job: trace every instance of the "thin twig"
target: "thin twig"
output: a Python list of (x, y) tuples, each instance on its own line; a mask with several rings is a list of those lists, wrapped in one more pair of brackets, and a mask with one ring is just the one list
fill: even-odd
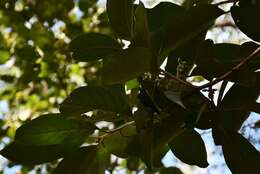
[(160, 68), (160, 73), (163, 75), (170, 77), (170, 78), (175, 80), (179, 82), (184, 85), (190, 86), (191, 87), (195, 87), (193, 85), (183, 80), (182, 80), (170, 73), (161, 69)]
[(207, 88), (216, 84), (219, 82), (221, 82), (221, 81), (226, 79), (228, 77), (234, 72), (238, 70), (242, 67), (249, 61), (259, 52), (260, 52), (260, 48), (259, 46), (256, 50), (251, 53), (251, 54), (238, 64), (229, 71), (223, 75), (218, 78), (215, 79), (215, 80), (208, 83), (204, 85), (197, 87), (197, 90), (201, 90), (205, 88)]
[(134, 124), (136, 122), (134, 121), (130, 121), (132, 122), (128, 122), (114, 129), (113, 129), (106, 131), (106, 133), (100, 136), (94, 137), (92, 138), (96, 138), (101, 140), (107, 136), (122, 129), (126, 127)]

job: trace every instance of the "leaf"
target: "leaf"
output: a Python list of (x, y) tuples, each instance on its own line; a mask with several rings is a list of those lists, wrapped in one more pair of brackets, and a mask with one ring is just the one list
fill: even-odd
[[(250, 42), (245, 43), (242, 45), (224, 43), (220, 44), (213, 44), (213, 42), (207, 40), (200, 44), (197, 50), (196, 55), (196, 59), (195, 61), (197, 65), (195, 69), (192, 73), (192, 75), (201, 75), (210, 81), (213, 77), (214, 78), (218, 77), (229, 71), (238, 64), (249, 55), (257, 48), (257, 44)], [(238, 70), (233, 72), (227, 79), (233, 82), (239, 83), (246, 86), (252, 86), (255, 82), (256, 78), (254, 72), (255, 70), (259, 69), (260, 65), (260, 61), (256, 57), (250, 61), (248, 65), (244, 66)]]
[(189, 164), (190, 165), (196, 165), (200, 167), (205, 168), (209, 165), (207, 161), (207, 154), (206, 150), (205, 145), (199, 133), (198, 133), (194, 130), (185, 130), (185, 131), (175, 138), (170, 142), (169, 141), (169, 146), (175, 156), (185, 163)]
[(96, 4), (98, 0), (80, 0), (78, 4), (78, 5), (80, 9), (81, 10), (85, 12), (86, 13), (88, 13), (89, 8), (95, 4)]
[(167, 167), (169, 168), (164, 168), (160, 169), (160, 174), (183, 174), (183, 173), (179, 168), (175, 167)]
[(104, 150), (97, 146), (92, 145), (90, 146), (82, 147), (70, 155), (67, 156), (62, 160), (54, 171), (53, 174), (73, 174), (71, 173), (80, 174), (103, 174), (105, 173), (106, 161), (110, 160), (109, 156)]
[(203, 4), (205, 5), (194, 6), (192, 7), (183, 14), (185, 15), (179, 14), (180, 19), (173, 21), (171, 18), (171, 23), (169, 23), (165, 29), (164, 34), (164, 54), (167, 54), (181, 46), (182, 46), (202, 33), (206, 30), (212, 25), (213, 25), (215, 19), (225, 13), (215, 5)]
[(121, 50), (121, 46), (117, 41), (106, 35), (105, 35), (98, 33), (86, 33), (88, 34), (83, 34), (78, 36), (74, 39), (71, 42), (69, 46), (73, 54), (73, 58), (79, 61), (85, 62), (92, 61), (104, 58), (120, 50)]
[(138, 170), (140, 163), (140, 162), (139, 158), (135, 157), (130, 157), (128, 158), (127, 159), (127, 169), (132, 170), (130, 171), (134, 171)]
[(162, 30), (171, 22), (180, 21), (186, 11), (185, 10), (183, 7), (170, 2), (161, 2), (153, 8), (146, 11), (149, 13), (147, 13), (149, 28), (149, 30), (153, 32), (155, 31)]
[[(260, 28), (260, 24), (259, 26), (260, 21), (260, 17), (259, 13), (260, 7), (260, 2), (257, 6), (257, 2), (256, 1), (255, 5), (243, 6), (237, 7), (239, 6), (232, 6), (231, 9), (231, 14), (236, 24), (242, 32), (246, 34), (247, 36), (256, 41), (260, 42), (260, 33), (259, 35)], [(252, 20), (247, 20), (249, 19), (254, 19)]]
[(127, 97), (123, 85), (107, 85), (105, 86), (86, 86), (75, 89), (61, 104), (60, 106), (60, 110), (62, 113), (71, 114), (80, 114), (85, 113), (92, 110), (98, 109), (116, 112), (121, 113), (129, 114), (130, 110), (128, 104)]
[(168, 99), (169, 99), (173, 102), (179, 105), (183, 108), (185, 109), (186, 108), (183, 103), (181, 97), (181, 91), (177, 91), (170, 90), (166, 91), (164, 93)]
[(128, 157), (128, 154), (127, 149), (128, 145), (136, 135), (136, 130), (134, 126), (130, 125), (131, 126), (128, 126), (105, 137), (102, 143), (105, 149), (111, 153), (119, 157), (124, 158)]
[(135, 25), (135, 32), (133, 40), (131, 43), (132, 46), (137, 47), (148, 47), (150, 43), (149, 28), (148, 26), (147, 11), (142, 2), (140, 1), (138, 6), (137, 7), (135, 11), (135, 16), (136, 20)]
[(144, 73), (149, 71), (150, 67), (150, 55), (151, 57), (149, 50), (146, 48), (138, 47), (134, 47), (136, 48), (129, 48), (127, 49), (112, 55), (106, 58), (103, 63), (102, 75), (102, 79), (104, 84), (113, 84), (124, 83), (135, 78), (140, 76)]
[(156, 150), (164, 146), (178, 136), (184, 131), (183, 122), (180, 122), (178, 119), (173, 116), (168, 116), (158, 123), (154, 125), (154, 151), (158, 151)]
[(0, 50), (0, 64), (4, 64), (10, 57), (10, 56), (9, 52), (4, 50)]
[(133, 11), (133, 0), (119, 0), (121, 1), (115, 0), (107, 0), (106, 8), (107, 10), (109, 21), (110, 25), (112, 29), (118, 37), (123, 39), (130, 40), (133, 36)]
[(152, 171), (154, 167), (153, 164), (153, 141), (154, 137), (153, 130), (153, 113), (151, 109), (145, 107), (139, 106), (138, 110), (134, 113), (134, 117), (136, 128), (137, 131), (140, 144), (140, 156), (143, 161), (144, 161), (147, 167), (150, 171)]
[(241, 174), (248, 173), (255, 174), (259, 173), (260, 169), (260, 154), (258, 150), (246, 139), (240, 134), (235, 132), (225, 132), (222, 136), (223, 140), (222, 141), (222, 147), (224, 155), (225, 160), (228, 166), (232, 173), (237, 174)]
[(254, 105), (257, 98), (259, 94), (258, 92), (247, 87), (242, 86), (238, 85), (233, 85), (229, 91), (227, 93), (217, 109), (219, 109), (217, 118), (218, 123), (223, 126), (226, 130), (232, 130), (236, 131), (239, 130), (243, 123), (248, 117), (251, 111), (247, 110), (238, 110), (235, 108), (248, 108), (248, 106), (253, 105)]
[(25, 145), (17, 142), (13, 142), (7, 146), (2, 150), (1, 150), (0, 154), (6, 158), (11, 161), (19, 164), (30, 165), (35, 165), (53, 161), (57, 159), (61, 158), (67, 154), (75, 150), (75, 147), (69, 147), (65, 145), (55, 145), (39, 146)]
[(95, 125), (89, 122), (82, 120), (70, 119), (59, 114), (49, 114), (47, 115), (43, 115), (23, 125), (17, 129), (15, 137), (15, 141), (25, 145), (33, 145), (37, 146), (52, 145), (59, 145), (61, 144), (69, 146), (77, 146), (81, 145), (88, 136), (93, 133), (95, 129)]

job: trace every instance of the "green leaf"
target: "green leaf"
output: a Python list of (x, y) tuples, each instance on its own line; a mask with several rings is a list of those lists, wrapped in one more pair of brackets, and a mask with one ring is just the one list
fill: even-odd
[(140, 1), (138, 6), (137, 7), (135, 11), (135, 20), (136, 18), (135, 27), (135, 32), (133, 40), (131, 43), (131, 46), (140, 47), (148, 47), (150, 43), (149, 28), (148, 26), (147, 11), (142, 2)]
[(35, 145), (39, 146), (50, 145), (58, 145), (62, 144), (70, 146), (77, 146), (81, 145), (88, 136), (93, 133), (95, 129), (95, 125), (92, 124), (83, 120), (70, 119), (59, 114), (47, 114), (49, 115), (44, 115), (37, 118), (23, 125), (17, 129), (15, 137), (15, 141), (16, 141), (22, 144), (29, 145)]
[(120, 130), (113, 133), (112, 133), (104, 138), (102, 143), (105, 149), (111, 153), (119, 157), (124, 158), (128, 157), (128, 155), (127, 148), (129, 144), (136, 135), (136, 130), (134, 126), (130, 125)]
[(160, 174), (183, 174), (183, 173), (179, 168), (175, 167), (167, 167), (169, 168), (164, 168), (160, 169)]
[(106, 163), (110, 160), (109, 156), (104, 150), (97, 146), (91, 145), (93, 146), (89, 146), (83, 147), (79, 149), (70, 155), (67, 156), (62, 160), (54, 171), (53, 174), (73, 174), (71, 173), (80, 174), (104, 174), (105, 172)]
[(0, 50), (0, 64), (4, 64), (10, 57), (10, 56), (9, 52), (4, 50)]
[(103, 63), (102, 75), (102, 79), (104, 84), (113, 84), (124, 83), (130, 80), (140, 76), (149, 71), (150, 67), (150, 53), (148, 49), (140, 47), (135, 47), (137, 48), (129, 48), (125, 50), (116, 53), (106, 58)]
[(169, 141), (169, 146), (175, 156), (185, 163), (189, 164), (190, 165), (196, 165), (200, 167), (205, 168), (209, 165), (207, 161), (207, 154), (206, 150), (205, 145), (199, 133), (198, 133), (194, 130), (185, 130), (185, 131), (175, 138), (170, 142)]
[(259, 173), (260, 169), (260, 153), (248, 140), (244, 138), (241, 134), (233, 132), (225, 132), (222, 136), (223, 140), (222, 141), (222, 147), (224, 155), (225, 160), (228, 166), (232, 173), (237, 174), (243, 174), (248, 173), (255, 174)]
[(69, 46), (70, 46), (70, 49), (73, 53), (72, 57), (78, 61), (86, 62), (91, 61), (92, 61), (104, 58), (120, 50), (121, 50), (121, 46), (117, 41), (106, 35), (105, 35), (98, 33), (86, 33), (88, 34), (83, 34), (78, 36), (74, 39), (72, 41)]
[(119, 0), (121, 1), (115, 0), (107, 0), (107, 4), (106, 5), (110, 26), (117, 36), (123, 39), (130, 40), (133, 36), (133, 19), (134, 19), (133, 15), (134, 11), (133, 4), (133, 0)]
[(69, 147), (65, 145), (56, 145), (38, 146), (34, 146), (21, 144), (17, 142), (13, 142), (7, 146), (2, 150), (1, 150), (0, 154), (11, 161), (19, 164), (30, 165), (35, 165), (53, 161), (62, 157), (75, 150), (75, 148), (73, 147)]
[[(260, 2), (257, 6), (257, 2), (256, 1), (255, 5), (245, 6), (239, 6), (241, 7), (236, 6), (232, 6), (231, 9), (231, 13), (234, 20), (239, 29), (249, 37), (254, 40), (260, 42), (260, 33), (259, 35), (260, 28), (260, 24), (259, 26), (260, 21), (260, 17), (259, 13), (260, 7)], [(247, 20), (249, 19), (254, 19), (252, 20)]]
[(72, 115), (70, 114), (80, 114), (93, 110), (98, 109), (116, 112), (121, 113), (125, 113), (129, 114), (130, 110), (129, 109), (127, 98), (124, 87), (121, 85), (109, 85), (105, 86), (86, 86), (78, 88), (71, 93), (69, 97), (62, 102), (60, 106), (60, 112)]

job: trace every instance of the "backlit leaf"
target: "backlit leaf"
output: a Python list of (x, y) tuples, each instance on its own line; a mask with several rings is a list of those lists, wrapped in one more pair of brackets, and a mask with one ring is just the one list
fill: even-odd
[(86, 138), (95, 131), (95, 125), (86, 121), (82, 120), (70, 119), (61, 115), (57, 114), (50, 114), (48, 115), (44, 115), (37, 118), (23, 125), (17, 129), (15, 137), (15, 141), (16, 141), (22, 144), (29, 145), (35, 145), (39, 146), (50, 145), (58, 145), (62, 144), (70, 146), (78, 146), (83, 143)]

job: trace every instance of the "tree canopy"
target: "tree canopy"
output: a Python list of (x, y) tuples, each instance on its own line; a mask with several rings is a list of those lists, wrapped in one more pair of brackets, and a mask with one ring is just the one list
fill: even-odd
[[(44, 163), (46, 173), (61, 174), (103, 174), (107, 172), (113, 173), (116, 168), (121, 167), (129, 173), (133, 172), (140, 173), (183, 174), (177, 167), (165, 167), (162, 163), (163, 158), (170, 150), (181, 162), (204, 169), (214, 164), (208, 162), (208, 153), (200, 132), (206, 130), (211, 132), (216, 146), (221, 147), (226, 164), (233, 174), (260, 174), (260, 154), (253, 142), (242, 135), (241, 127), (252, 112), (260, 113), (260, 105), (257, 101), (260, 91), (260, 1), (252, 0), (231, 0), (223, 1), (201, 0), (186, 0), (181, 3), (173, 2), (159, 2), (150, 8), (141, 1), (127, 0), (107, 0), (105, 9), (100, 7), (97, 0), (47, 0), (43, 1), (31, 0), (0, 0), (0, 94), (2, 102), (7, 104), (6, 111), (0, 112), (1, 136), (4, 146), (0, 154), (9, 160), (8, 166), (22, 165), (21, 173), (27, 173), (33, 169), (39, 173), (43, 173), (42, 168), (37, 166)], [(222, 21), (221, 25), (230, 25), (249, 37), (245, 42), (216, 42), (206, 37), (208, 32), (218, 25), (216, 19)], [(251, 129), (259, 128), (259, 121)], [(224, 23), (228, 16), (232, 22)]]

